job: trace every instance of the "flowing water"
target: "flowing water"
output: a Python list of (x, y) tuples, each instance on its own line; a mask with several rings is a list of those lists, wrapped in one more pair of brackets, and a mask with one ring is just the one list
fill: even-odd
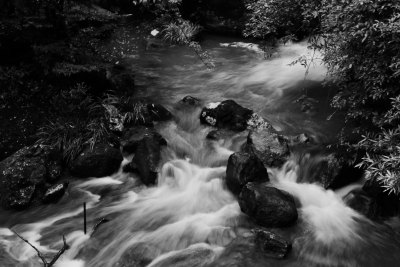
[[(332, 112), (327, 105), (330, 91), (319, 86), (327, 71), (317, 62), (312, 66), (305, 82), (303, 66), (288, 66), (296, 57), (309, 53), (304, 42), (279, 47), (271, 58), (266, 59), (256, 46), (248, 46), (233, 39), (210, 36), (204, 40), (203, 45), (212, 55), (217, 65), (213, 71), (206, 70), (190, 49), (178, 47), (167, 48), (144, 51), (130, 63), (137, 74), (136, 96), (158, 102), (167, 106), (175, 116), (174, 121), (157, 124), (156, 129), (168, 141), (168, 146), (162, 152), (162, 161), (157, 185), (152, 187), (142, 186), (137, 176), (120, 171), (109, 177), (71, 181), (68, 192), (58, 204), (34, 208), (23, 212), (12, 212), (1, 211), (0, 227), (0, 266), (43, 266), (34, 250), (16, 236), (11, 230), (18, 232), (42, 252), (50, 256), (55, 254), (62, 245), (63, 233), (70, 247), (55, 265), (61, 267), (100, 266), (233, 266), (397, 266), (400, 261), (400, 243), (394, 221), (390, 224), (375, 224), (345, 205), (341, 198), (348, 187), (339, 192), (328, 191), (317, 185), (298, 180), (299, 167), (294, 160), (290, 160), (280, 169), (269, 169), (271, 184), (292, 194), (298, 200), (300, 219), (296, 226), (285, 229), (273, 229), (293, 243), (293, 250), (285, 260), (275, 260), (266, 258), (250, 259), (251, 263), (235, 265), (219, 256), (228, 251), (230, 242), (236, 237), (246, 234), (254, 225), (241, 212), (236, 199), (225, 187), (224, 182), (227, 160), (234, 151), (238, 151), (246, 136), (246, 132), (234, 134), (220, 141), (209, 141), (204, 137), (213, 129), (199, 124), (200, 108), (176, 109), (175, 103), (186, 95), (198, 97), (206, 103), (229, 99), (233, 99), (242, 105), (251, 108), (271, 121), (275, 128), (287, 134), (308, 133), (321, 142), (327, 142), (333, 138), (340, 124), (338, 119), (326, 120)], [(82, 202), (87, 202), (88, 225), (89, 229), (104, 217), (110, 221), (101, 225), (92, 237), (82, 232)], [(298, 104), (293, 101), (303, 94), (315, 98), (316, 112), (302, 113)], [(125, 159), (122, 166), (130, 161)]]

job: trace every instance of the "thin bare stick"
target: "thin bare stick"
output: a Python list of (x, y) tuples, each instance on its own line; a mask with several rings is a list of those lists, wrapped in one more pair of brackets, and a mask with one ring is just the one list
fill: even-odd
[(96, 223), (92, 229), (90, 236), (91, 237), (93, 236), (95, 232), (101, 224), (108, 222), (109, 220), (105, 218), (101, 218), (101, 220), (98, 220), (100, 221)]
[(55, 263), (64, 252), (70, 248), (70, 247), (66, 242), (65, 236), (63, 234), (63, 246), (57, 253), (53, 258), (49, 264), (48, 263), (48, 267), (50, 267), (54, 265)]
[(42, 261), (45, 267), (49, 266), (48, 265), (48, 264), (43, 254), (34, 246), (26, 239), (24, 238), (16, 232), (17, 231), (12, 230), (16, 235), (26, 243), (32, 247), (37, 253), (38, 256)]
[(37, 253), (38, 257), (42, 260), (43, 264), (44, 267), (52, 267), (59, 258), (64, 252), (70, 248), (68, 244), (67, 245), (65, 237), (63, 234), (63, 246), (57, 253), (50, 262), (51, 263), (48, 263), (43, 254), (33, 245), (26, 239), (24, 238), (16, 232), (17, 231), (12, 230), (17, 236), (32, 247)]

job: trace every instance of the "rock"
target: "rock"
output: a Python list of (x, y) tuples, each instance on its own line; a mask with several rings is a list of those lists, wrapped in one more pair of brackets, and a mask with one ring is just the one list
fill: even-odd
[(333, 153), (326, 155), (316, 155), (306, 154), (298, 156), (298, 162), (299, 168), (298, 177), (298, 181), (301, 182), (317, 183), (326, 189), (332, 189), (334, 190), (343, 187), (359, 180), (360, 180), (363, 175), (363, 170), (347, 163), (344, 159), (337, 154)]
[(157, 104), (148, 104), (147, 107), (148, 112), (150, 115), (152, 121), (166, 121), (172, 119), (173, 116), (172, 115), (166, 108), (161, 105)]
[(316, 110), (316, 105), (319, 101), (313, 98), (309, 97), (305, 95), (303, 95), (296, 100), (295, 99), (295, 103), (299, 103), (300, 105), (300, 110), (303, 112), (308, 113), (315, 112)]
[(154, 267), (200, 267), (205, 266), (212, 262), (216, 256), (216, 254), (210, 245), (202, 244), (196, 244), (182, 250), (172, 252), (172, 254), (167, 257), (152, 262), (149, 266)]
[(291, 244), (289, 243), (280, 236), (272, 232), (260, 229), (256, 229), (254, 230), (255, 234), (255, 241), (259, 249), (261, 249), (268, 257), (277, 258), (283, 258), (287, 256), (291, 249)]
[(153, 126), (154, 122), (166, 121), (172, 119), (172, 115), (166, 108), (161, 105), (157, 104), (134, 103), (132, 105), (132, 109), (121, 110), (121, 114), (123, 114), (124, 120), (124, 126), (129, 127), (141, 125), (144, 126)]
[(137, 243), (125, 250), (125, 251), (118, 260), (118, 261), (113, 264), (112, 267), (143, 267), (148, 266), (153, 259), (162, 252), (158, 248), (149, 244)]
[[(40, 146), (33, 146), (29, 147), (24, 147), (11, 156), (0, 162), (0, 203), (5, 208), (20, 209), (27, 208), (33, 201), (41, 199), (41, 192), (47, 190), (45, 185), (48, 180), (49, 174), (46, 166), (49, 164), (50, 155), (52, 153), (50, 149)], [(56, 168), (56, 162), (54, 161), (54, 168)], [(59, 165), (57, 168), (61, 168)]]
[(229, 158), (226, 173), (226, 183), (229, 190), (235, 194), (238, 195), (241, 191), (244, 185), (245, 185), (249, 182), (258, 182), (269, 181), (268, 174), (263, 164), (254, 154), (250, 154), (242, 152), (237, 152), (232, 154)]
[(67, 182), (63, 182), (65, 183), (62, 183), (54, 185), (47, 189), (42, 199), (43, 203), (54, 203), (58, 201), (65, 193), (69, 183)]
[(183, 99), (178, 102), (178, 104), (189, 106), (191, 106), (196, 107), (201, 105), (201, 101), (197, 98), (190, 96), (185, 96)]
[(131, 140), (125, 148), (135, 154), (133, 158), (131, 163), (129, 163), (125, 170), (137, 171), (143, 183), (146, 185), (154, 184), (157, 178), (161, 156), (161, 150), (163, 145), (164, 147), (167, 143), (165, 139), (155, 131), (148, 128), (138, 128), (138, 130), (132, 130), (134, 133), (130, 140)]
[(35, 189), (36, 185), (31, 185), (26, 187), (20, 188), (15, 191), (11, 192), (7, 197), (7, 202), (4, 203), (6, 208), (14, 209), (19, 210), (27, 208), (31, 203)]
[(48, 173), (47, 180), (48, 182), (53, 183), (57, 181), (61, 176), (63, 169), (60, 161), (50, 161), (47, 165), (47, 175)]
[[(369, 204), (370, 206), (368, 213), (369, 217), (375, 219), (382, 219), (394, 216), (400, 215), (400, 200), (399, 196), (385, 192), (382, 184), (378, 181), (372, 179), (366, 181), (362, 189), (373, 202)], [(365, 199), (364, 202), (368, 202)], [(356, 203), (351, 203), (354, 205)]]
[(245, 108), (239, 105), (233, 100), (224, 100), (226, 101), (215, 103), (211, 103), (202, 109), (200, 119), (201, 123), (207, 124), (209, 125), (227, 129), (234, 131), (244, 131), (247, 127), (247, 122), (250, 118), (253, 113), (250, 109)]
[(70, 168), (72, 174), (80, 178), (95, 177), (101, 177), (108, 176), (112, 174), (118, 170), (123, 159), (121, 152), (117, 149), (105, 144), (96, 144), (92, 150), (88, 148), (83, 152), (71, 163)]
[(258, 131), (263, 130), (268, 130), (272, 132), (276, 132), (275, 131), (271, 124), (265, 119), (258, 114), (254, 112), (248, 120), (247, 123), (249, 129)]
[(297, 221), (298, 215), (295, 202), (292, 196), (285, 192), (275, 188), (260, 184), (252, 183), (247, 183), (243, 188), (239, 196), (239, 204), (242, 211), (243, 212), (255, 220), (257, 224), (267, 227), (284, 227), (292, 225)]
[(295, 136), (291, 136), (287, 137), (288, 142), (291, 147), (298, 146), (306, 145), (310, 143), (311, 143), (311, 139), (307, 134), (303, 133)]
[(247, 141), (242, 148), (242, 151), (249, 153), (254, 153), (266, 166), (273, 167), (279, 167), (286, 161), (289, 154), (289, 149), (287, 140), (282, 136), (276, 133), (272, 132), (268, 130), (262, 130), (260, 131), (250, 131), (247, 138)]
[(285, 257), (291, 250), (291, 244), (286, 241), (280, 236), (271, 232), (260, 229), (255, 229), (250, 232), (245, 233), (237, 237), (229, 244), (226, 247), (218, 258), (211, 264), (207, 266), (212, 267), (223, 267), (228, 266), (232, 267), (255, 266), (278, 266), (277, 261), (272, 265), (266, 264), (273, 259), (280, 259)]
[(217, 130), (213, 130), (211, 131), (207, 134), (206, 139), (213, 140), (218, 140), (222, 139), (223, 135), (221, 132), (222, 131)]
[(143, 139), (146, 136), (159, 141), (161, 145), (166, 145), (166, 142), (164, 138), (153, 129), (148, 127), (142, 126), (138, 126), (131, 128), (124, 132), (121, 143), (122, 151), (125, 153), (131, 154), (135, 153), (136, 150), (138, 146)]

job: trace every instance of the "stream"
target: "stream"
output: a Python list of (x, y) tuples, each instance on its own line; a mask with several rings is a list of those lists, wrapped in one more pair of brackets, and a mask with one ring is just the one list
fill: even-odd
[[(245, 234), (255, 226), (240, 210), (237, 200), (227, 189), (224, 182), (227, 160), (245, 142), (247, 132), (238, 133), (219, 141), (206, 140), (206, 136), (213, 128), (199, 124), (200, 109), (194, 108), (184, 110), (176, 108), (176, 103), (188, 94), (208, 103), (231, 99), (243, 106), (252, 109), (271, 122), (275, 129), (289, 135), (306, 133), (319, 142), (326, 143), (335, 138), (341, 126), (340, 114), (335, 115), (329, 105), (329, 98), (334, 90), (322, 87), (321, 83), (327, 72), (316, 54), (305, 80), (305, 68), (299, 64), (292, 66), (288, 65), (302, 55), (312, 55), (305, 42), (280, 45), (268, 59), (257, 46), (244, 43), (239, 39), (209, 35), (202, 42), (202, 47), (210, 53), (215, 62), (215, 69), (208, 70), (190, 48), (182, 47), (151, 48), (131, 57), (132, 70), (137, 74), (134, 96), (164, 105), (174, 114), (174, 120), (157, 124), (155, 129), (167, 140), (168, 145), (162, 152), (162, 161), (157, 186), (144, 187), (137, 176), (121, 172), (123, 165), (129, 162), (128, 158), (123, 161), (120, 170), (112, 176), (82, 180), (72, 180), (67, 193), (58, 204), (37, 207), (21, 212), (2, 212), (0, 222), (0, 266), (43, 266), (34, 250), (14, 235), (11, 229), (19, 233), (45, 254), (54, 255), (62, 245), (63, 233), (70, 247), (57, 262), (56, 267), (189, 266), (236, 266), (234, 259), (229, 257), (229, 244), (237, 237)], [(293, 244), (292, 252), (283, 260), (264, 258), (241, 261), (244, 266), (398, 266), (400, 259), (399, 221), (376, 224), (345, 205), (341, 198), (348, 188), (343, 188), (340, 194), (306, 182), (297, 183), (298, 166), (291, 159), (280, 169), (269, 169), (271, 184), (292, 194), (299, 202), (299, 222), (293, 227), (271, 230), (283, 236)], [(83, 232), (82, 202), (87, 202), (88, 231), (104, 216), (110, 221), (101, 225), (92, 237)], [(314, 99), (315, 110), (302, 113), (296, 99), (303, 95)]]

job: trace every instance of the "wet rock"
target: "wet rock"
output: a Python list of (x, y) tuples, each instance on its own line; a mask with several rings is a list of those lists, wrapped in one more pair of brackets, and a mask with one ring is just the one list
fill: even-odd
[(200, 99), (190, 96), (186, 96), (181, 100), (180, 100), (178, 104), (183, 105), (189, 106), (196, 107), (201, 105), (201, 103)]
[(145, 185), (149, 185), (154, 184), (157, 178), (161, 156), (161, 148), (167, 144), (166, 140), (160, 135), (154, 131), (150, 131), (150, 129), (146, 128), (142, 128), (143, 132), (139, 132), (132, 138), (132, 142), (130, 144), (129, 149), (135, 153), (131, 163), (129, 163), (125, 170), (135, 170), (139, 175), (142, 181)]
[(172, 119), (173, 116), (172, 115), (169, 110), (167, 110), (164, 106), (157, 104), (148, 104), (147, 107), (148, 113), (150, 114), (150, 118), (153, 122), (158, 121), (156, 122), (162, 121), (166, 121)]
[(30, 205), (35, 191), (35, 185), (31, 185), (26, 187), (25, 187), (17, 189), (17, 190), (10, 193), (4, 203), (6, 208), (9, 208), (19, 210), (26, 208)]
[(276, 260), (284, 258), (291, 250), (291, 244), (286, 241), (280, 236), (274, 233), (260, 229), (254, 229), (253, 231), (241, 235), (236, 238), (229, 244), (226, 247), (218, 258), (213, 263), (207, 266), (214, 267), (221, 267), (228, 266), (232, 267), (255, 266), (275, 266), (280, 265), (278, 261), (274, 262), (270, 265), (266, 263), (271, 263), (271, 258)]
[[(6, 208), (21, 209), (28, 207), (34, 201), (41, 198), (41, 192), (45, 190), (45, 186), (49, 176), (47, 168), (51, 153), (51, 150), (47, 148), (39, 146), (32, 146), (23, 148), (1, 162), (0, 163), (0, 201), (2, 206)], [(59, 165), (57, 168), (61, 168)]]
[(234, 131), (244, 131), (247, 127), (247, 122), (250, 118), (253, 113), (250, 109), (245, 108), (239, 105), (233, 100), (226, 100), (221, 102), (215, 103), (211, 103), (204, 107), (201, 112), (200, 119), (201, 123), (207, 124), (215, 127), (228, 129)]
[(229, 190), (235, 194), (238, 195), (241, 191), (244, 185), (245, 185), (249, 182), (257, 182), (268, 181), (268, 174), (266, 169), (263, 164), (254, 154), (250, 154), (242, 152), (236, 152), (229, 157), (226, 173), (226, 183)]
[(57, 181), (61, 176), (63, 169), (60, 161), (50, 161), (47, 165), (47, 175), (48, 173), (47, 180), (48, 182), (53, 183)]
[(295, 103), (299, 103), (300, 105), (300, 110), (303, 112), (308, 113), (315, 112), (316, 110), (316, 105), (318, 102), (319, 101), (315, 99), (307, 96), (306, 95), (302, 95), (301, 97), (296, 100), (295, 99)]
[(121, 143), (122, 151), (125, 153), (131, 154), (135, 153), (138, 146), (142, 140), (146, 137), (152, 138), (153, 140), (157, 140), (159, 141), (161, 145), (166, 145), (166, 142), (164, 138), (153, 129), (148, 127), (142, 126), (135, 126), (137, 127), (130, 128), (124, 132)]
[(152, 262), (149, 266), (154, 267), (199, 267), (206, 266), (213, 261), (216, 256), (216, 254), (210, 245), (201, 244), (199, 245), (193, 245), (185, 249), (178, 251), (174, 252), (170, 255), (164, 258)]
[(80, 178), (95, 177), (101, 177), (108, 176), (112, 174), (118, 170), (123, 159), (121, 152), (117, 149), (105, 144), (96, 144), (93, 149), (88, 148), (83, 152), (71, 163), (70, 168), (72, 174)]
[(111, 266), (116, 267), (143, 267), (148, 266), (151, 261), (161, 253), (157, 247), (142, 243), (137, 243), (125, 251), (116, 263)]
[(295, 202), (292, 196), (285, 192), (275, 188), (260, 184), (252, 183), (247, 183), (243, 188), (239, 196), (239, 204), (242, 211), (243, 212), (255, 220), (257, 224), (267, 227), (284, 227), (292, 225), (297, 221), (298, 215)]
[(254, 112), (248, 120), (247, 123), (249, 129), (258, 131), (263, 130), (267, 130), (272, 132), (276, 132), (275, 131), (270, 123), (265, 119), (258, 114)]
[(129, 127), (141, 125), (144, 126), (153, 126), (154, 122), (166, 121), (172, 119), (172, 115), (166, 108), (161, 105), (157, 104), (136, 103), (132, 105), (133, 109), (122, 110), (121, 113), (124, 117), (124, 126)]
[[(373, 179), (366, 181), (362, 189), (372, 201), (372, 203), (367, 203), (370, 207), (367, 214), (368, 214), (370, 218), (377, 219), (382, 219), (394, 216), (398, 216), (400, 213), (400, 200), (399, 196), (385, 192), (384, 189), (385, 189), (380, 182)], [(364, 202), (368, 202), (365, 199)]]
[(268, 130), (262, 130), (260, 131), (250, 131), (247, 138), (247, 141), (242, 148), (243, 152), (251, 153), (255, 154), (266, 166), (275, 167), (280, 167), (286, 160), (289, 155), (289, 149), (287, 140), (282, 136), (276, 133), (272, 132)]
[(295, 146), (299, 146), (306, 145), (311, 143), (311, 139), (308, 134), (303, 133), (295, 136), (291, 136), (287, 137), (288, 142), (290, 146), (294, 147)]
[(291, 249), (291, 244), (287, 242), (284, 238), (272, 232), (260, 229), (256, 229), (254, 230), (255, 236), (255, 241), (259, 249), (261, 249), (268, 257), (277, 258), (283, 258), (287, 256)]
[(47, 189), (42, 199), (43, 203), (54, 203), (58, 201), (65, 193), (69, 183), (67, 182), (63, 182), (65, 183), (62, 183), (54, 185)]
[(363, 174), (363, 170), (354, 166), (349, 164), (346, 160), (338, 154), (333, 153), (326, 155), (316, 155), (306, 154), (299, 156), (299, 166), (298, 181), (301, 182), (317, 183), (326, 189), (337, 189), (357, 181), (360, 180)]

